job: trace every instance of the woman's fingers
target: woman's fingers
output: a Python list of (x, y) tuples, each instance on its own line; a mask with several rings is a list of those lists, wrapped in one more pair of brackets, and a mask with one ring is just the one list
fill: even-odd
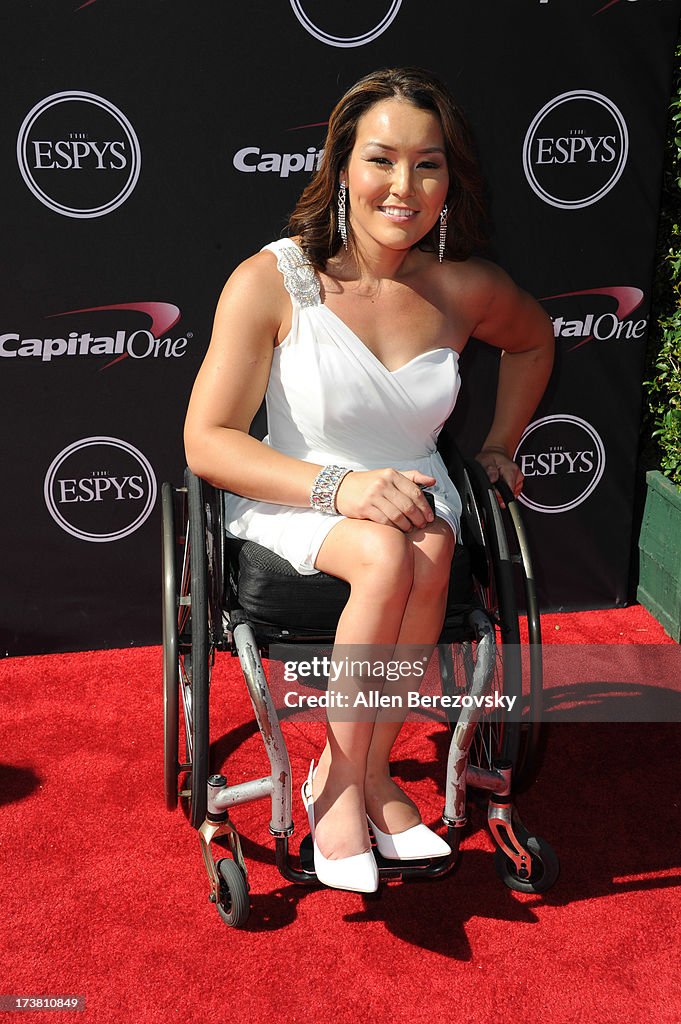
[(500, 477), (505, 481), (516, 497), (521, 493), (524, 481), (524, 477), (518, 465), (501, 452), (483, 450), (475, 457), (484, 467), (491, 482), (496, 482)]
[(392, 488), (383, 496), (382, 507), (392, 524), (406, 532), (414, 527), (421, 528), (433, 520), (433, 515), (420, 487), (411, 482), (406, 486), (406, 477), (393, 482)]
[(510, 460), (506, 459), (498, 467), (498, 472), (513, 492), (516, 498), (521, 491), (523, 486), (524, 477), (518, 466)]
[(415, 483), (421, 488), (431, 486), (436, 483), (436, 479), (417, 470), (407, 470), (405, 471), (394, 471), (399, 473), (399, 475), (405, 477)]
[(339, 512), (351, 518), (367, 519), (386, 525), (392, 525), (406, 533), (414, 527), (420, 528), (433, 521), (434, 516), (427, 501), (422, 492), (422, 487), (434, 484), (436, 479), (414, 470), (402, 472), (389, 468), (378, 470), (353, 472), (344, 478), (336, 496), (336, 505)]
[[(400, 497), (398, 506), (409, 521), (410, 526), (421, 528), (434, 520), (435, 515), (423, 492), (424, 488), (436, 484), (436, 479), (417, 470), (398, 471), (396, 480), (394, 482), (397, 492), (405, 498)], [(403, 500), (408, 501), (408, 505), (401, 504)]]

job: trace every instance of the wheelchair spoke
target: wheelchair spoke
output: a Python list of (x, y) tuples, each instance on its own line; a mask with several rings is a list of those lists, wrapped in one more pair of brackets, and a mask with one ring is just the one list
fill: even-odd
[[(444, 658), (445, 664), (441, 661), (444, 671), (442, 678), (444, 691), (462, 696), (471, 692), (476, 659), (476, 643), (472, 641), (465, 641), (451, 647), (451, 658)], [(503, 739), (503, 724), (490, 716), (483, 714), (473, 736), (469, 753), (470, 763), (477, 767), (492, 769), (494, 760), (500, 756)], [(502, 681), (499, 657), (494, 669), (491, 693), (502, 692)]]
[(186, 524), (185, 542), (182, 565), (180, 588), (180, 604), (178, 610), (178, 627), (180, 637), (186, 629), (189, 620), (191, 603), (190, 592), (191, 592), (190, 581), (190, 547), (191, 543), (189, 523), (188, 520)]
[(186, 671), (185, 659), (180, 658), (180, 681), (184, 714), (187, 760), (191, 763), (193, 759), (192, 726), (192, 693), (190, 681)]

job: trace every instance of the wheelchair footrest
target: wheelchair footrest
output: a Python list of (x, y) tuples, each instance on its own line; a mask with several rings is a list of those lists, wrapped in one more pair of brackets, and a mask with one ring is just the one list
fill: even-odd
[[(400, 861), (383, 857), (373, 845), (372, 851), (379, 870), (379, 875), (383, 878), (416, 878), (420, 876), (424, 878), (430, 878), (449, 873), (454, 867), (458, 858), (459, 830), (448, 829), (447, 841), (452, 848), (452, 857), (432, 858), (404, 861)], [(310, 884), (316, 884), (317, 880), (314, 867), (314, 850), (311, 836), (309, 832), (302, 841), (300, 848), (300, 859), (302, 869), (310, 875)]]

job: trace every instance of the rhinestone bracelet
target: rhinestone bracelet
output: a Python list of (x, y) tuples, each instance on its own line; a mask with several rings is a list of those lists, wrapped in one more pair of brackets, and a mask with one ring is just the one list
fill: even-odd
[(353, 471), (345, 466), (329, 465), (322, 469), (314, 480), (310, 496), (310, 506), (314, 509), (330, 515), (339, 515), (336, 506), (336, 496), (341, 483), (345, 476)]

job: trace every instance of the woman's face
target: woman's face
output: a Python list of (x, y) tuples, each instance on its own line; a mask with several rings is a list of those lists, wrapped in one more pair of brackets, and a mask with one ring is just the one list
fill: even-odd
[(438, 116), (396, 97), (377, 102), (359, 119), (355, 142), (346, 168), (341, 173), (341, 179), (347, 183), (349, 218), (356, 240), (362, 249), (375, 249), (376, 244), (396, 251), (409, 249), (429, 232), (437, 221), (446, 198), (449, 180), (443, 134)]

